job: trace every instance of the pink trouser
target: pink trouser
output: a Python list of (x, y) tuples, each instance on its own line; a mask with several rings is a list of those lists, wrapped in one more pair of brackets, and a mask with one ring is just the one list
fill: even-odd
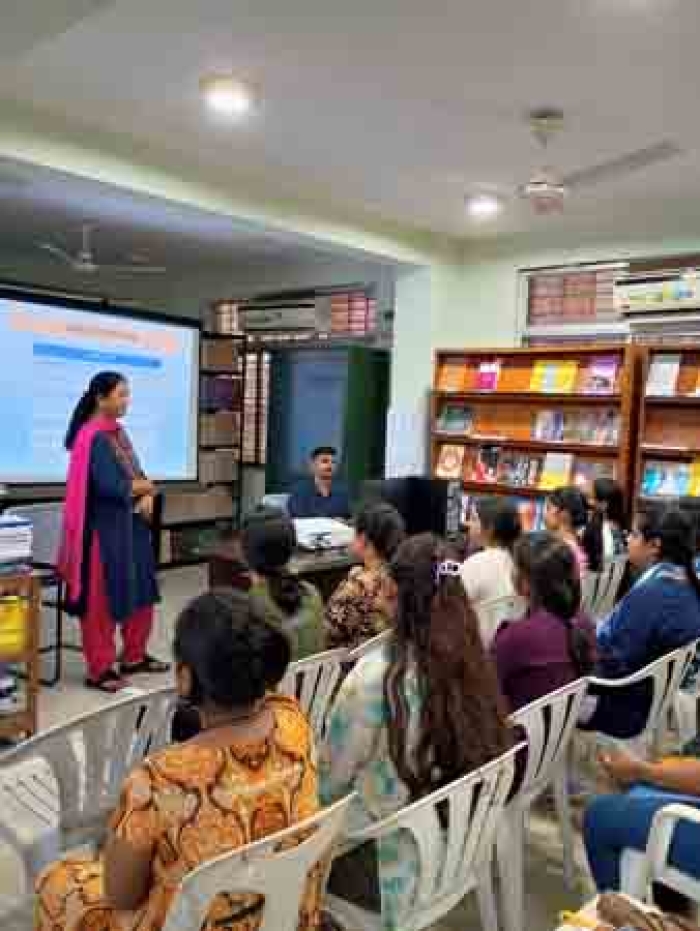
[(82, 647), (90, 679), (95, 680), (115, 665), (117, 654), (115, 642), (115, 629), (120, 629), (123, 646), (122, 662), (130, 665), (138, 663), (144, 658), (153, 623), (154, 609), (150, 606), (139, 609), (125, 621), (116, 623), (112, 617), (106, 591), (103, 568), (98, 540), (95, 534), (90, 551), (90, 573), (87, 612), (81, 620)]

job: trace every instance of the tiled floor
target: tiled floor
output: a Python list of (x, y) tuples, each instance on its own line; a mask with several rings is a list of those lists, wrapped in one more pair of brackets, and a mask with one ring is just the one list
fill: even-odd
[[(580, 868), (576, 892), (568, 893), (564, 886), (561, 867), (561, 850), (556, 822), (547, 810), (543, 809), (531, 816), (526, 861), (526, 931), (545, 931), (556, 928), (559, 911), (579, 904), (590, 896), (592, 889), (583, 862), (583, 851), (579, 844), (577, 859)], [(44, 729), (110, 701), (109, 697), (85, 690), (82, 685), (82, 667), (78, 656), (66, 654), (66, 673), (60, 685), (52, 689), (43, 689), (40, 699), (40, 727)], [(151, 650), (160, 657), (169, 658), (173, 622), (178, 612), (187, 600), (205, 589), (205, 575), (203, 569), (194, 568), (167, 573), (162, 580), (163, 597)], [(473, 896), (434, 927), (434, 931), (476, 931), (481, 928)], [(3, 854), (0, 840), (0, 898), (16, 889), (16, 866)], [(11, 923), (0, 918), (0, 927), (5, 931), (30, 931), (31, 923), (26, 915)], [(134, 684), (145, 688), (167, 684), (167, 679), (160, 677), (139, 677)]]

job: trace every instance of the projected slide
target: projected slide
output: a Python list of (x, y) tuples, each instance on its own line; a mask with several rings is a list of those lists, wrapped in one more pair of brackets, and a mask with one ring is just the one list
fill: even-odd
[(147, 474), (155, 479), (194, 480), (197, 470), (197, 425), (198, 331), (191, 326), (166, 324), (115, 314), (105, 314), (0, 296), (0, 483), (32, 483), (63, 482), (68, 460), (62, 444), (71, 411), (93, 375), (100, 370), (119, 371), (130, 381), (133, 403), (125, 423)]

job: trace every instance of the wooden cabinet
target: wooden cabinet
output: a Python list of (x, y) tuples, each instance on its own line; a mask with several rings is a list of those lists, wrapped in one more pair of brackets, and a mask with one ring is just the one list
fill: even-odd
[(16, 712), (0, 714), (0, 738), (19, 738), (33, 735), (37, 729), (37, 697), (39, 685), (39, 652), (40, 582), (37, 576), (30, 572), (16, 575), (0, 575), (0, 663), (8, 663), (19, 672), (18, 691), (18, 707)]

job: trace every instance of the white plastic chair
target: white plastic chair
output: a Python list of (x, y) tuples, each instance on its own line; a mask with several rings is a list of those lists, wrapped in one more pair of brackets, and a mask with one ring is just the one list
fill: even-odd
[(526, 612), (526, 602), (520, 595), (508, 595), (482, 602), (474, 606), (477, 615), (482, 642), (485, 648), (489, 649), (497, 631), (501, 624), (507, 621), (521, 620)]
[(696, 652), (696, 642), (693, 642), (662, 657), (635, 673), (621, 679), (607, 679), (589, 676), (589, 685), (594, 686), (598, 692), (603, 691), (608, 692), (627, 687), (650, 679), (652, 683), (652, 699), (646, 722), (641, 732), (632, 738), (624, 740), (613, 737), (612, 741), (643, 755), (647, 753), (657, 745), (667, 725), (668, 717), (677, 693)]
[(376, 650), (381, 649), (385, 646), (390, 643), (394, 635), (394, 630), (390, 628), (367, 640), (347, 653), (345, 661), (346, 666), (351, 667), (361, 659)]
[[(435, 924), (469, 893), (477, 891), (483, 931), (497, 931), (497, 912), (491, 872), (491, 864), (496, 831), (513, 778), (515, 755), (525, 744), (520, 744), (496, 760), (373, 825), (349, 834), (346, 839), (349, 845), (354, 846), (406, 832), (414, 839), (418, 860), (418, 873), (414, 887), (402, 904), (394, 922), (402, 931), (417, 931)], [(328, 910), (347, 931), (378, 931), (382, 926), (382, 915), (359, 907), (330, 894), (327, 898)]]
[(688, 805), (674, 803), (666, 806), (659, 810), (654, 817), (651, 826), (645, 854), (630, 848), (623, 851), (621, 866), (621, 892), (643, 901), (651, 902), (651, 884), (655, 881), (675, 890), (696, 903), (700, 903), (700, 880), (683, 872), (670, 864), (669, 857), (674, 831), (681, 820), (697, 825), (698, 837), (700, 844), (700, 811)]
[[(45, 766), (34, 771), (39, 784), (37, 791), (46, 799), (52, 798), (60, 828), (59, 850), (99, 842), (106, 824), (106, 818), (116, 805), (122, 784), (128, 773), (150, 753), (169, 742), (171, 721), (176, 699), (174, 691), (168, 688), (125, 699), (41, 733), (0, 757), (0, 773), (7, 791), (12, 782), (5, 777), (18, 763), (43, 762)], [(31, 819), (30, 795), (18, 791), (14, 799), (14, 807), (25, 809)], [(0, 829), (7, 835), (10, 808), (3, 805), (0, 809)], [(18, 848), (19, 855), (26, 860), (25, 853)]]
[(524, 906), (524, 849), (526, 816), (533, 803), (548, 787), (552, 786), (561, 835), (565, 883), (573, 889), (574, 879), (573, 845), (574, 839), (567, 783), (567, 766), (568, 752), (587, 687), (587, 679), (582, 678), (530, 704), (511, 715), (509, 723), (524, 730), (527, 741), (527, 762), (520, 787), (506, 807), (497, 835), (497, 861), (502, 890), (501, 907), (505, 931), (522, 931)]
[(582, 609), (592, 620), (600, 620), (608, 616), (614, 607), (616, 596), (622, 580), (627, 562), (627, 556), (620, 556), (606, 562), (599, 573), (586, 573), (582, 580)]
[(297, 699), (310, 722), (317, 741), (321, 741), (324, 735), (327, 716), (343, 675), (343, 664), (347, 661), (348, 651), (341, 648), (327, 651), (301, 659), (291, 664), (278, 688), (279, 691)]
[[(692, 683), (683, 688), (683, 682), (675, 695), (673, 703), (673, 712), (679, 735), (681, 746), (683, 746), (698, 735), (698, 703), (700, 699), (700, 672), (696, 672)], [(695, 651), (691, 660), (690, 667), (694, 664), (700, 655), (700, 639), (694, 642)]]
[(299, 912), (309, 874), (329, 853), (343, 827), (351, 795), (310, 819), (234, 852), (215, 859), (197, 868), (184, 878), (168, 912), (162, 931), (190, 931), (203, 927), (209, 909), (218, 894), (256, 893), (265, 897), (259, 931), (297, 931)]
[(0, 892), (0, 913), (4, 926), (9, 917), (27, 906), (31, 895), (33, 880), (40, 870), (60, 853), (60, 813), (58, 799), (58, 787), (50, 767), (44, 759), (33, 758), (0, 767), (0, 844), (4, 843), (15, 853), (21, 872), (21, 879), (18, 895), (9, 894), (9, 885)]

